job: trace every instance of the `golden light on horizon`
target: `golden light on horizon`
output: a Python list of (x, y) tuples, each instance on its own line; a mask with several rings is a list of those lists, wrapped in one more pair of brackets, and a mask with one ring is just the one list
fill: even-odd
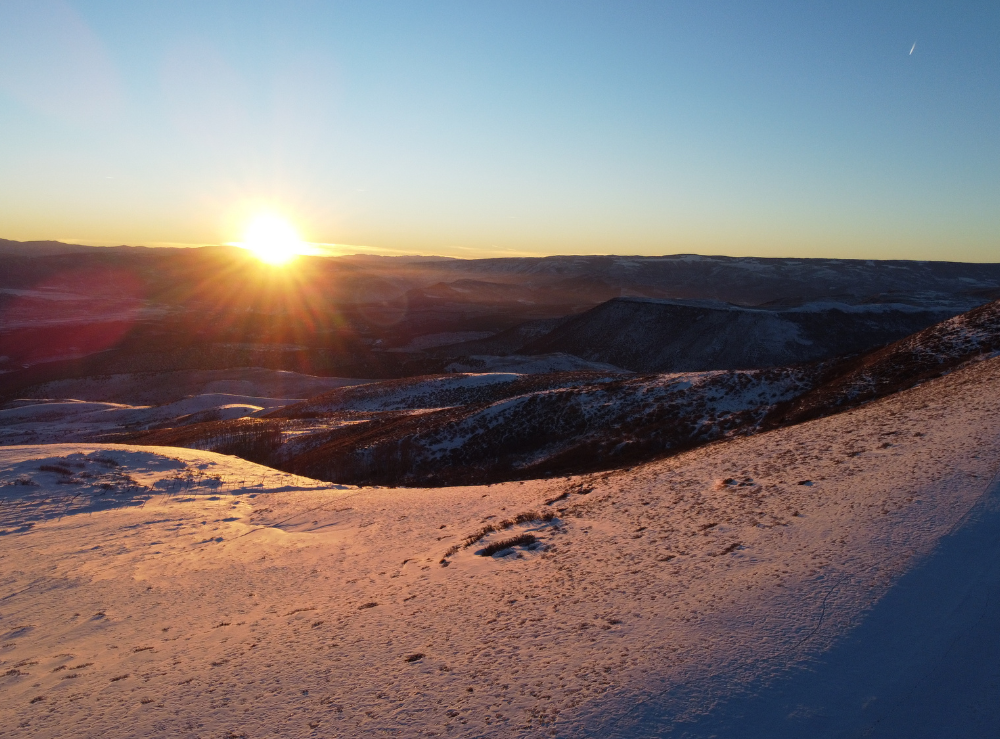
[(293, 226), (282, 217), (269, 213), (256, 215), (248, 224), (242, 241), (238, 245), (252, 252), (259, 260), (272, 265), (283, 265), (308, 250)]

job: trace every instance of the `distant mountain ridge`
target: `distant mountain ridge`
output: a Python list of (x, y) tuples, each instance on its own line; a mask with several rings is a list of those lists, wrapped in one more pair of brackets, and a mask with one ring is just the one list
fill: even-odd
[(23, 242), (4, 239), (0, 239), (0, 256), (18, 256), (25, 257), (52, 256), (66, 254), (85, 253), (95, 248), (90, 246), (67, 244), (62, 242), (49, 240), (43, 241), (31, 241)]
[(438, 272), (473, 272), (483, 279), (513, 279), (530, 284), (587, 277), (598, 278), (609, 284), (627, 286), (633, 294), (651, 297), (693, 299), (714, 299), (747, 306), (761, 305), (775, 300), (797, 300), (803, 303), (830, 297), (841, 302), (908, 302), (912, 298), (922, 301), (938, 296), (969, 294), (1000, 289), (1000, 264), (896, 260), (735, 257), (682, 254), (662, 256), (560, 256), (533, 258), (504, 258), (443, 262), (437, 264)]
[[(197, 248), (91, 247), (53, 242), (0, 242), (0, 397), (15, 397), (40, 382), (101, 374), (169, 370), (215, 370), (256, 366), (335, 376), (381, 379), (514, 366), (565, 369), (609, 364), (640, 372), (689, 371), (776, 366), (868, 351), (1000, 296), (1000, 264), (696, 256), (575, 256), (487, 259), (349, 256), (332, 258), (304, 257), (288, 270), (265, 268), (245, 250), (227, 246)], [(445, 335), (485, 337), (476, 342), (442, 344), (438, 338)], [(127, 317), (120, 304), (125, 296), (131, 301)]]
[[(841, 302), (926, 302), (931, 299), (962, 295), (974, 300), (966, 308), (1000, 295), (988, 294), (1000, 289), (1000, 263), (970, 263), (939, 261), (737, 257), (678, 254), (659, 256), (592, 255), (463, 259), (445, 257), (353, 255), (315, 259), (346, 265), (357, 271), (378, 273), (395, 282), (400, 294), (412, 288), (426, 289), (440, 282), (460, 291), (463, 281), (516, 285), (528, 290), (586, 291), (601, 285), (617, 294), (599, 297), (594, 303), (613, 297), (641, 296), (658, 298), (713, 299), (752, 307), (776, 301), (809, 302), (830, 297)], [(52, 241), (15, 241), (0, 238), (0, 256), (38, 256), (107, 253), (106, 249), (161, 256), (180, 251), (166, 247), (96, 247)]]

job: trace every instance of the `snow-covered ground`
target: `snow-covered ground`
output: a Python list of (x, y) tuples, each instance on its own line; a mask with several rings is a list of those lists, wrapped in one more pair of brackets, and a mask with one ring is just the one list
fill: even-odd
[(108, 434), (149, 429), (162, 424), (183, 425), (205, 421), (250, 418), (302, 401), (298, 399), (269, 398), (213, 393), (194, 396), (160, 406), (134, 406), (125, 404), (71, 399), (63, 400), (49, 399), (16, 401), (11, 408), (0, 409), (0, 445), (102, 439)]
[[(1000, 723), (997, 700), (997, 503), (991, 487), (1000, 454), (1000, 359), (989, 359), (856, 410), (777, 431), (720, 442), (657, 463), (581, 477), (438, 489), (345, 488), (288, 475), (229, 457), (186, 449), (85, 444), (6, 447), (0, 453), (0, 736), (33, 737), (624, 736), (994, 736)], [(530, 532), (538, 542), (485, 557), (475, 553), (496, 540)], [(520, 517), (469, 545), (482, 528)]]
[(9, 402), (0, 411), (0, 445), (106, 440), (122, 433), (134, 433), (164, 426), (184, 426), (201, 422), (253, 418), (331, 390), (367, 384), (366, 380), (312, 376), (299, 373), (261, 368), (241, 368), (229, 370), (192, 370), (111, 375), (54, 381), (35, 387), (30, 397)]

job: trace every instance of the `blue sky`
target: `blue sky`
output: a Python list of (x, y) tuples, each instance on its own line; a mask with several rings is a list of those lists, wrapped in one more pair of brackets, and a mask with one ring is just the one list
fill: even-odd
[(386, 253), (434, 253), (461, 256), (574, 253), (703, 253), (998, 261), (1000, 234), (1000, 5), (995, 2), (514, 2), (75, 2), (0, 0), (0, 237), (101, 243), (198, 244), (237, 240), (246, 221), (261, 209), (281, 213), (311, 242), (360, 246)]

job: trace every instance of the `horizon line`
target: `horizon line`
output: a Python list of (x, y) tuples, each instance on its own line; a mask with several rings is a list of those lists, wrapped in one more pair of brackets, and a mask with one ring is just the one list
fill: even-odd
[[(987, 261), (944, 259), (886, 258), (785, 255), (779, 256), (765, 256), (753, 254), (741, 254), (681, 252), (649, 254), (618, 252), (564, 253), (552, 253), (542, 254), (517, 250), (500, 251), (472, 256), (459, 256), (444, 253), (326, 242), (314, 242), (302, 241), (304, 245), (315, 248), (319, 253), (305, 253), (298, 255), (322, 258), (338, 258), (359, 256), (433, 258), (463, 260), (509, 259), (514, 258), (529, 259), (603, 257), (612, 257), (642, 259), (655, 259), (689, 257), (735, 259), (826, 261), (939, 263), (974, 264), (1000, 264), (1000, 260)], [(72, 238), (19, 240), (0, 237), (0, 242), (29, 246), (33, 244), (56, 244), (94, 248), (161, 249), (192, 249), (230, 247), (244, 249), (239, 242), (209, 243), (169, 242), (150, 242), (133, 244)], [(451, 246), (442, 250), (478, 251), (471, 247)]]

